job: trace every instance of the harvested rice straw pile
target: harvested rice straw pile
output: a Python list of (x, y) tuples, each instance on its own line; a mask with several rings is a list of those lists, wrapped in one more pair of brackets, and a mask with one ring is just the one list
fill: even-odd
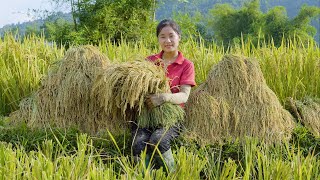
[(292, 113), (294, 117), (306, 127), (312, 133), (317, 137), (320, 137), (320, 99), (318, 98), (308, 98), (306, 97), (300, 101), (298, 100), (293, 100), (292, 98), (288, 98), (286, 104), (286, 108)]
[(281, 105), (273, 91), (268, 87), (258, 64), (256, 60), (234, 55), (226, 55), (218, 64), (213, 67), (204, 83), (191, 93), (190, 97), (186, 105), (186, 127), (191, 131), (190, 135), (199, 139), (201, 143), (209, 143), (222, 142), (228, 139), (238, 139), (242, 140), (247, 136), (257, 137), (268, 142), (275, 142), (291, 138), (291, 132), (294, 126), (294, 122), (292, 116)]
[(97, 48), (88, 45), (69, 49), (63, 59), (57, 62), (44, 79), (40, 88), (33, 96), (23, 101), (20, 105), (20, 109), (12, 114), (12, 119), (21, 119), (26, 121), (29, 126), (34, 127), (45, 127), (51, 125), (62, 127), (78, 126), (83, 131), (91, 133), (95, 133), (97, 130), (106, 128), (113, 129), (115, 125), (108, 123), (110, 116), (103, 111), (97, 104), (97, 99), (90, 97), (91, 90), (93, 81), (96, 77), (97, 72), (103, 67), (108, 66), (109, 61), (105, 56), (101, 54)]
[[(183, 118), (184, 114), (180, 106), (168, 104), (164, 104), (151, 110), (147, 110), (145, 106), (145, 99), (147, 95), (161, 93), (170, 91), (168, 80), (164, 73), (163, 68), (155, 65), (148, 61), (145, 60), (141, 61), (130, 61), (123, 63), (110, 65), (98, 76), (93, 86), (92, 95), (98, 98), (100, 106), (103, 107), (107, 114), (113, 114), (113, 119), (118, 119), (118, 123), (125, 124), (129, 121), (132, 121), (138, 118), (138, 124), (144, 127), (159, 124), (166, 126), (171, 124)], [(121, 115), (121, 120), (118, 116)]]

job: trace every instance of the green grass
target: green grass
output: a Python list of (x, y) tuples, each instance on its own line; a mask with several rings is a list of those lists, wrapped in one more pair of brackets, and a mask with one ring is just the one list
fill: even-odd
[(142, 156), (142, 161), (135, 164), (131, 155), (130, 146), (130, 140), (121, 144), (126, 137), (120, 136), (114, 137), (110, 134), (98, 138), (93, 136), (89, 136), (73, 129), (66, 130), (56, 129), (47, 130), (41, 129), (31, 129), (24, 126), (8, 128), (3, 126), (0, 130), (0, 175), (1, 179), (7, 178), (14, 179), (87, 179), (91, 178), (98, 179), (188, 179), (191, 177), (194, 179), (319, 179), (320, 160), (319, 156), (320, 150), (320, 139), (303, 139), (307, 130), (302, 127), (298, 128), (294, 137), (290, 143), (278, 144), (268, 146), (252, 138), (248, 138), (246, 142), (227, 142), (223, 145), (215, 144), (205, 147), (201, 147), (193, 142), (188, 142), (182, 138), (176, 140), (173, 146), (174, 157), (177, 164), (177, 171), (167, 174), (161, 169), (154, 169), (144, 166), (144, 156)]

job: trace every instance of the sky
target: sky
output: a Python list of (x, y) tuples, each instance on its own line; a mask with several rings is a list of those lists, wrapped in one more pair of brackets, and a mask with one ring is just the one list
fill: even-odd
[[(1, 28), (5, 25), (15, 23), (15, 24), (20, 22), (20, 23), (28, 21), (37, 19), (34, 14), (30, 16), (28, 16), (28, 12), (32, 12), (31, 9), (44, 10), (51, 10), (52, 8), (51, 3), (49, 3), (53, 1), (47, 0), (0, 0), (1, 3), (0, 8), (0, 28)], [(30, 10), (30, 11), (27, 10), (30, 9)]]

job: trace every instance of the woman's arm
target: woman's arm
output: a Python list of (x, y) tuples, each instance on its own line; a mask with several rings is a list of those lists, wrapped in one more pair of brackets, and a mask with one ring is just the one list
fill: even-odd
[(180, 92), (176, 93), (168, 93), (154, 94), (147, 97), (146, 102), (147, 106), (151, 108), (154, 107), (158, 106), (166, 102), (169, 102), (173, 104), (179, 104), (186, 103), (189, 97), (190, 92), (191, 90), (191, 86), (189, 85), (181, 85), (180, 88)]

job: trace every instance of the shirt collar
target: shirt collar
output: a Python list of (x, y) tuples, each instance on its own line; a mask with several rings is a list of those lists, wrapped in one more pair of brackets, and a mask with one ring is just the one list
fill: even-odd
[[(185, 58), (184, 58), (182, 53), (179, 51), (178, 52), (178, 56), (174, 62), (172, 63), (182, 64)], [(155, 56), (159, 59), (161, 59), (162, 55), (163, 55), (164, 51), (161, 51), (160, 53)]]

